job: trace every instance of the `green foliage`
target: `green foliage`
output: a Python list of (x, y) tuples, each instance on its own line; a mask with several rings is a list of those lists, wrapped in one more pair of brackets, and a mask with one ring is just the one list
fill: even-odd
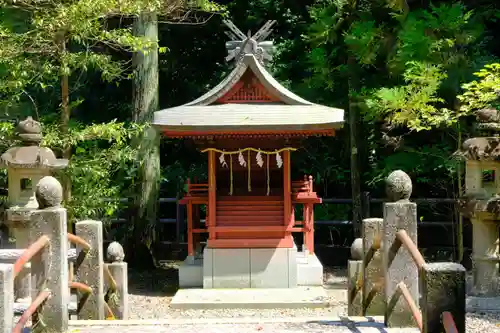
[[(78, 71), (97, 70), (102, 74), (102, 79), (110, 82), (121, 78), (123, 73), (127, 68), (126, 63), (113, 57), (111, 53), (101, 51), (112, 49), (126, 52), (147, 51), (158, 46), (158, 42), (135, 36), (130, 26), (108, 27), (108, 20), (114, 17), (134, 17), (145, 11), (157, 12), (164, 16), (181, 19), (187, 9), (220, 11), (222, 7), (207, 0), (173, 0), (169, 1), (149, 0), (76, 0), (66, 1), (56, 0), (34, 1), (27, 0), (23, 1), (0, 0), (0, 89), (0, 94), (11, 97), (15, 101), (21, 98), (27, 86), (38, 85), (43, 88), (48, 87), (59, 79), (61, 75), (70, 75)], [(6, 17), (17, 17), (17, 19), (2, 19)]]
[[(49, 147), (56, 152), (63, 150), (68, 147), (73, 147), (73, 153), (68, 169), (59, 172), (66, 174), (71, 179), (72, 187), (72, 193), (71, 202), (64, 203), (71, 219), (99, 218), (106, 221), (116, 216), (117, 210), (123, 207), (123, 203), (119, 199), (127, 196), (126, 183), (130, 183), (136, 176), (137, 170), (137, 151), (133, 150), (130, 144), (132, 140), (140, 135), (144, 129), (145, 125), (127, 124), (114, 121), (109, 123), (86, 126), (82, 124), (73, 123), (68, 133), (62, 134), (57, 124), (45, 122), (43, 146)], [(3, 147), (3, 151), (18, 144), (15, 139), (13, 123), (0, 122), (0, 136)], [(121, 179), (120, 183), (116, 183), (117, 176)], [(7, 184), (5, 177), (1, 183)], [(3, 177), (7, 176), (4, 171)]]
[(500, 63), (494, 63), (485, 66), (485, 67), (475, 74), (479, 79), (479, 81), (475, 80), (463, 85), (464, 93), (458, 96), (461, 103), (460, 112), (467, 114), (469, 114), (473, 111), (489, 106), (498, 107), (498, 103), (500, 98)]
[(465, 47), (474, 45), (483, 32), (484, 28), (475, 18), (472, 11), (468, 10), (463, 4), (456, 3), (452, 4), (441, 4), (437, 6), (432, 5), (427, 9), (410, 12), (397, 35), (397, 48), (390, 62), (390, 66), (395, 70), (404, 71), (407, 63), (415, 60), (443, 65), (447, 68), (453, 67), (458, 70), (457, 66), (469, 62), (468, 56), (464, 51)]
[(391, 172), (397, 169), (405, 170), (408, 173), (415, 176), (414, 179), (418, 186), (425, 185), (431, 185), (437, 180), (433, 177), (437, 175), (445, 175), (451, 178), (456, 171), (458, 161), (452, 157), (455, 148), (446, 143), (442, 144), (435, 144), (431, 146), (422, 145), (414, 148), (410, 147), (401, 151), (395, 152), (384, 158), (371, 175), (370, 185), (379, 186)]
[(438, 97), (438, 90), (442, 81), (446, 76), (440, 67), (435, 65), (417, 62), (409, 62), (403, 77), (407, 85), (390, 88), (382, 88), (377, 90), (373, 93), (373, 97), (366, 100), (368, 108), (367, 119), (371, 121), (375, 120), (382, 119), (393, 125), (403, 125), (414, 131), (429, 130), (441, 126), (450, 126), (455, 123), (458, 119), (454, 113), (446, 109), (437, 106), (445, 101)]
[[(310, 9), (311, 24), (303, 39), (311, 46), (311, 51), (307, 54), (310, 76), (305, 80), (307, 89), (312, 91), (318, 102), (345, 107), (353, 102), (347, 96), (357, 97), (359, 102), (353, 105), (363, 112), (362, 130), (366, 135), (360, 144), (365, 149), (361, 157), (366, 158), (365, 183), (375, 187), (388, 171), (400, 168), (421, 179), (431, 180), (438, 176), (450, 179), (457, 165), (450, 157), (454, 152), (458, 138), (455, 132), (459, 121), (467, 112), (457, 107), (461, 85), (471, 79), (472, 73), (487, 62), (492, 62), (491, 47), (487, 48), (490, 38), (486, 23), (498, 14), (498, 9), (490, 8), (487, 14), (482, 7), (467, 6), (459, 2), (435, 2), (430, 6), (408, 7), (405, 1), (371, 1), (326, 0), (318, 1)], [(391, 149), (387, 148), (378, 127), (379, 122), (384, 122), (397, 130), (401, 144)], [(430, 140), (424, 144), (435, 147), (431, 155), (415, 137), (420, 137), (418, 131), (433, 132), (425, 137)], [(359, 91), (348, 91), (350, 77), (359, 81)], [(346, 65), (353, 56), (355, 60), (356, 71)], [(348, 157), (336, 154), (337, 159)], [(422, 176), (430, 174), (435, 177)]]
[[(205, 0), (192, 1), (176, 0), (168, 1), (146, 0), (70, 0), (18, 1), (0, 0), (0, 103), (4, 108), (6, 116), (19, 116), (20, 107), (28, 98), (35, 107), (36, 119), (42, 117), (45, 135), (43, 144), (64, 156), (71, 155), (70, 166), (64, 172), (69, 178), (72, 188), (71, 195), (65, 203), (72, 221), (83, 218), (94, 218), (107, 219), (114, 216), (121, 203), (119, 199), (131, 195), (126, 189), (133, 183), (141, 164), (138, 160), (138, 147), (132, 148), (131, 142), (141, 136), (145, 127), (116, 121), (88, 124), (71, 121), (71, 114), (84, 103), (83, 98), (76, 96), (81, 77), (87, 72), (100, 72), (101, 80), (111, 83), (128, 76), (128, 62), (115, 56), (114, 52), (147, 52), (158, 47), (158, 41), (135, 36), (130, 26), (110, 24), (114, 18), (133, 18), (144, 12), (154, 12), (169, 19), (184, 19), (188, 11), (218, 11), (222, 7)], [(61, 103), (62, 120), (51, 110), (43, 110), (45, 115), (39, 115), (36, 98), (30, 96), (33, 92), (40, 97), (39, 91), (50, 92), (61, 90)], [(0, 127), (0, 136), (11, 137), (12, 126), (3, 123)], [(60, 80), (68, 77), (70, 82), (67, 86)], [(2, 141), (6, 148), (15, 142)], [(65, 94), (70, 95), (69, 102), (64, 99)]]

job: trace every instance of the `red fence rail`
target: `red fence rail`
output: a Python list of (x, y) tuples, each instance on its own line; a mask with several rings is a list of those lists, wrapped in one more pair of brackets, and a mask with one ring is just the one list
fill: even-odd
[[(24, 327), (26, 323), (35, 313), (44, 302), (51, 296), (51, 292), (47, 290), (41, 292), (21, 316), (18, 322), (12, 332), (13, 333), (22, 333)], [(36, 324), (32, 325), (35, 326)]]
[(458, 333), (458, 330), (455, 323), (453, 316), (450, 312), (443, 312), (442, 315), (442, 322), (445, 333)]
[[(33, 257), (38, 254), (46, 248), (50, 243), (50, 239), (48, 236), (44, 235), (40, 237), (25, 250), (22, 255), (18, 258), (14, 264), (13, 273), (14, 280), (23, 269), (26, 263), (30, 262)], [(38, 310), (43, 303), (49, 298), (51, 294), (51, 290), (42, 290), (38, 295), (28, 307), (24, 313), (21, 316), (14, 328), (13, 333), (21, 333), (26, 323)], [(38, 323), (34, 323), (35, 326)]]

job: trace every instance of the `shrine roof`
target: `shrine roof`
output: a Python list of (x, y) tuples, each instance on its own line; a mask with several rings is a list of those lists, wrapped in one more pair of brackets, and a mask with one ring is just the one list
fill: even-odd
[[(155, 112), (154, 116), (153, 125), (170, 136), (175, 136), (176, 131), (184, 133), (195, 132), (199, 135), (217, 133), (257, 132), (261, 131), (279, 133), (285, 131), (299, 131), (310, 132), (331, 130), (332, 136), (334, 130), (342, 127), (344, 120), (344, 110), (320, 105), (308, 101), (296, 95), (284, 87), (261, 65), (253, 54), (246, 54), (233, 71), (219, 84), (202, 96), (191, 102), (183, 105)], [(254, 96), (246, 96), (244, 91), (250, 84), (255, 86)]]

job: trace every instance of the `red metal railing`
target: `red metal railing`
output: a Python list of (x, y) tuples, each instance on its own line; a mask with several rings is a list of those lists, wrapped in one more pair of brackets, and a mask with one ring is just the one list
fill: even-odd
[[(70, 289), (75, 289), (82, 294), (77, 306), (77, 314), (79, 314), (85, 304), (90, 297), (93, 293), (93, 289), (89, 286), (83, 283), (79, 282), (73, 281), (74, 274), (78, 269), (79, 266), (91, 248), (90, 244), (80, 237), (70, 233), (68, 233), (68, 241), (82, 247), (82, 251), (77, 259), (76, 267), (71, 269), (69, 285)], [(111, 275), (106, 265), (103, 265), (104, 273), (110, 281), (110, 289), (112, 289), (112, 292), (116, 292), (117, 287), (116, 282)], [(106, 319), (115, 319), (114, 315), (112, 311), (109, 307), (105, 301)]]
[(42, 291), (35, 299), (21, 316), (18, 322), (12, 332), (13, 333), (21, 333), (26, 323), (35, 313), (44, 302), (51, 296), (51, 292), (47, 290), (46, 291)]
[(30, 261), (30, 260), (50, 243), (50, 239), (47, 236), (43, 235), (36, 241), (28, 247), (16, 261), (14, 265), (14, 278), (18, 276), (18, 275), (23, 269), (26, 263)]
[(82, 238), (70, 233), (68, 233), (67, 238), (68, 236), (68, 241), (75, 244), (80, 246), (81, 247), (85, 250), (90, 250), (91, 248), (90, 244), (83, 239)]
[[(78, 245), (82, 248), (77, 259), (75, 267), (72, 262), (69, 265), (68, 287), (71, 289), (76, 289), (81, 295), (77, 308), (77, 313), (79, 313), (89, 298), (93, 293), (93, 289), (85, 283), (74, 281), (74, 270), (78, 268), (85, 258), (91, 249), (91, 245), (82, 238), (68, 232), (67, 237), (68, 241)], [(40, 318), (40, 314), (41, 308), (46, 301), (50, 299), (52, 290), (46, 289), (41, 291), (23, 313), (13, 329), (12, 333), (21, 333), (30, 318), (33, 320), (32, 327), (35, 327), (41, 323)], [(50, 246), (51, 241), (50, 237), (46, 235), (42, 235), (26, 249), (22, 253), (13, 265), (13, 278), (16, 279), (20, 274), (28, 262), (32, 261), (34, 257), (38, 255), (44, 250)], [(107, 298), (111, 298), (111, 295), (117, 291), (117, 284), (110, 272), (107, 266), (102, 263), (105, 276), (108, 281), (109, 287), (107, 293)], [(115, 319), (113, 312), (107, 303), (105, 303), (106, 319)]]
[[(425, 261), (418, 248), (416, 245), (408, 235), (405, 230), (399, 230), (396, 234), (396, 241), (400, 243), (397, 247), (398, 248), (402, 245), (406, 248), (412, 257), (417, 267), (421, 270), (425, 264)], [(420, 311), (416, 302), (413, 298), (405, 283), (402, 280), (398, 285), (398, 289), (401, 294), (406, 302), (415, 320), (420, 331), (423, 332), (423, 323), (422, 314)]]
[(441, 316), (442, 318), (442, 324), (445, 331), (445, 333), (458, 333), (458, 330), (455, 323), (454, 319), (451, 313), (449, 312), (443, 312)]
[(423, 332), (423, 324), (422, 315), (416, 303), (406, 285), (404, 282), (400, 282), (397, 286), (402, 295), (410, 309), (420, 331)]
[(113, 277), (106, 264), (103, 267), (105, 279), (108, 281), (109, 287), (105, 294), (104, 299), (104, 304), (106, 312), (106, 319), (109, 320), (114, 320), (116, 319), (109, 305), (109, 302), (112, 301), (112, 297), (117, 291), (117, 286), (118, 288), (116, 281)]
[[(39, 239), (29, 246), (17, 260), (14, 264), (14, 280), (23, 269), (26, 263), (28, 263), (34, 256), (38, 254), (50, 244), (50, 239), (46, 235), (42, 235)], [(41, 292), (33, 301), (26, 310), (21, 316), (15, 327), (12, 332), (15, 333), (21, 333), (26, 323), (39, 309), (42, 304), (49, 298), (51, 294), (51, 290), (46, 290)]]
[[(14, 274), (14, 279), (18, 276), (28, 262), (31, 261), (34, 256), (38, 254), (50, 244), (49, 236), (43, 235), (27, 248), (16, 261), (13, 268)], [(12, 333), (21, 333), (26, 323), (30, 317), (35, 316), (40, 307), (46, 300), (50, 298), (51, 294), (51, 290), (44, 290), (36, 297), (21, 316)], [(70, 268), (70, 274), (69, 288), (76, 289), (82, 293), (83, 295), (78, 305), (77, 314), (81, 309), (92, 293), (92, 288), (85, 284), (73, 281), (73, 270)], [(91, 246), (88, 243), (80, 237), (72, 234), (68, 234), (68, 240), (73, 243), (77, 244), (83, 248), (83, 253), (85, 256)], [(37, 323), (33, 323), (34, 327)]]

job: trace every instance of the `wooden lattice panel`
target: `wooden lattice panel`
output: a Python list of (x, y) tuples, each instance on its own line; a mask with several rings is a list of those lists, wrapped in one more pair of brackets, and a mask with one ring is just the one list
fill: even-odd
[(232, 87), (227, 93), (217, 100), (217, 103), (222, 103), (226, 104), (231, 103), (260, 103), (279, 102), (280, 100), (272, 94), (260, 83), (258, 79), (251, 71), (247, 71), (242, 77), (239, 82)]

